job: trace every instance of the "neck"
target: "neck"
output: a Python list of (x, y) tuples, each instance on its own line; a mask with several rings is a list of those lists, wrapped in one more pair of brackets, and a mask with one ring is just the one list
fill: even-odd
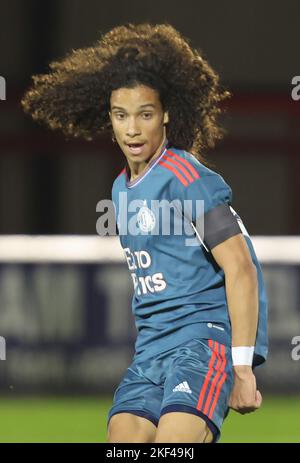
[(130, 181), (134, 180), (137, 177), (146, 169), (149, 163), (150, 162), (160, 155), (163, 147), (166, 142), (166, 136), (164, 136), (162, 142), (154, 154), (147, 160), (140, 163), (135, 163), (127, 160), (130, 172)]

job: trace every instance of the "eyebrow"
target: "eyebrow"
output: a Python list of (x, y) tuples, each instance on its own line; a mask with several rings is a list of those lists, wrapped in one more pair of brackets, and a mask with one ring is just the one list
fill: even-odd
[[(154, 108), (155, 108), (155, 105), (151, 103), (146, 103), (148, 104), (144, 104), (139, 107), (140, 108), (148, 107), (150, 106)], [(124, 108), (117, 106), (114, 105), (112, 108), (112, 110), (117, 109), (126, 111), (125, 108)]]

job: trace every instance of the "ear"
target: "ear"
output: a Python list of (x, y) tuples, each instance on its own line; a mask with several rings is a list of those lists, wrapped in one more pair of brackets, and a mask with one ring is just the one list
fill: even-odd
[(163, 124), (165, 124), (169, 123), (169, 116), (168, 112), (165, 112), (164, 115)]

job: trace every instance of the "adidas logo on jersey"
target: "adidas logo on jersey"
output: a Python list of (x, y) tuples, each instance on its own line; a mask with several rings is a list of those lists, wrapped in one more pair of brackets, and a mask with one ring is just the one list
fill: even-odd
[(173, 390), (173, 392), (181, 392), (192, 393), (192, 392), (187, 382), (188, 381), (184, 381), (176, 386)]

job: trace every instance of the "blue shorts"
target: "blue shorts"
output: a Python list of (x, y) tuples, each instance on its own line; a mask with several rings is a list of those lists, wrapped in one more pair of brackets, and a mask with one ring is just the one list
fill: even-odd
[(233, 374), (231, 352), (231, 348), (211, 339), (201, 339), (195, 338), (176, 347), (146, 360), (140, 361), (137, 355), (127, 369), (124, 377), (115, 392), (112, 407), (108, 413), (107, 427), (111, 417), (115, 414), (125, 412), (144, 417), (157, 426), (160, 418), (164, 414), (170, 412), (186, 412), (199, 416), (205, 420), (214, 437), (213, 442), (217, 442), (220, 436), (221, 426), (229, 411), (228, 403), (233, 384)]

